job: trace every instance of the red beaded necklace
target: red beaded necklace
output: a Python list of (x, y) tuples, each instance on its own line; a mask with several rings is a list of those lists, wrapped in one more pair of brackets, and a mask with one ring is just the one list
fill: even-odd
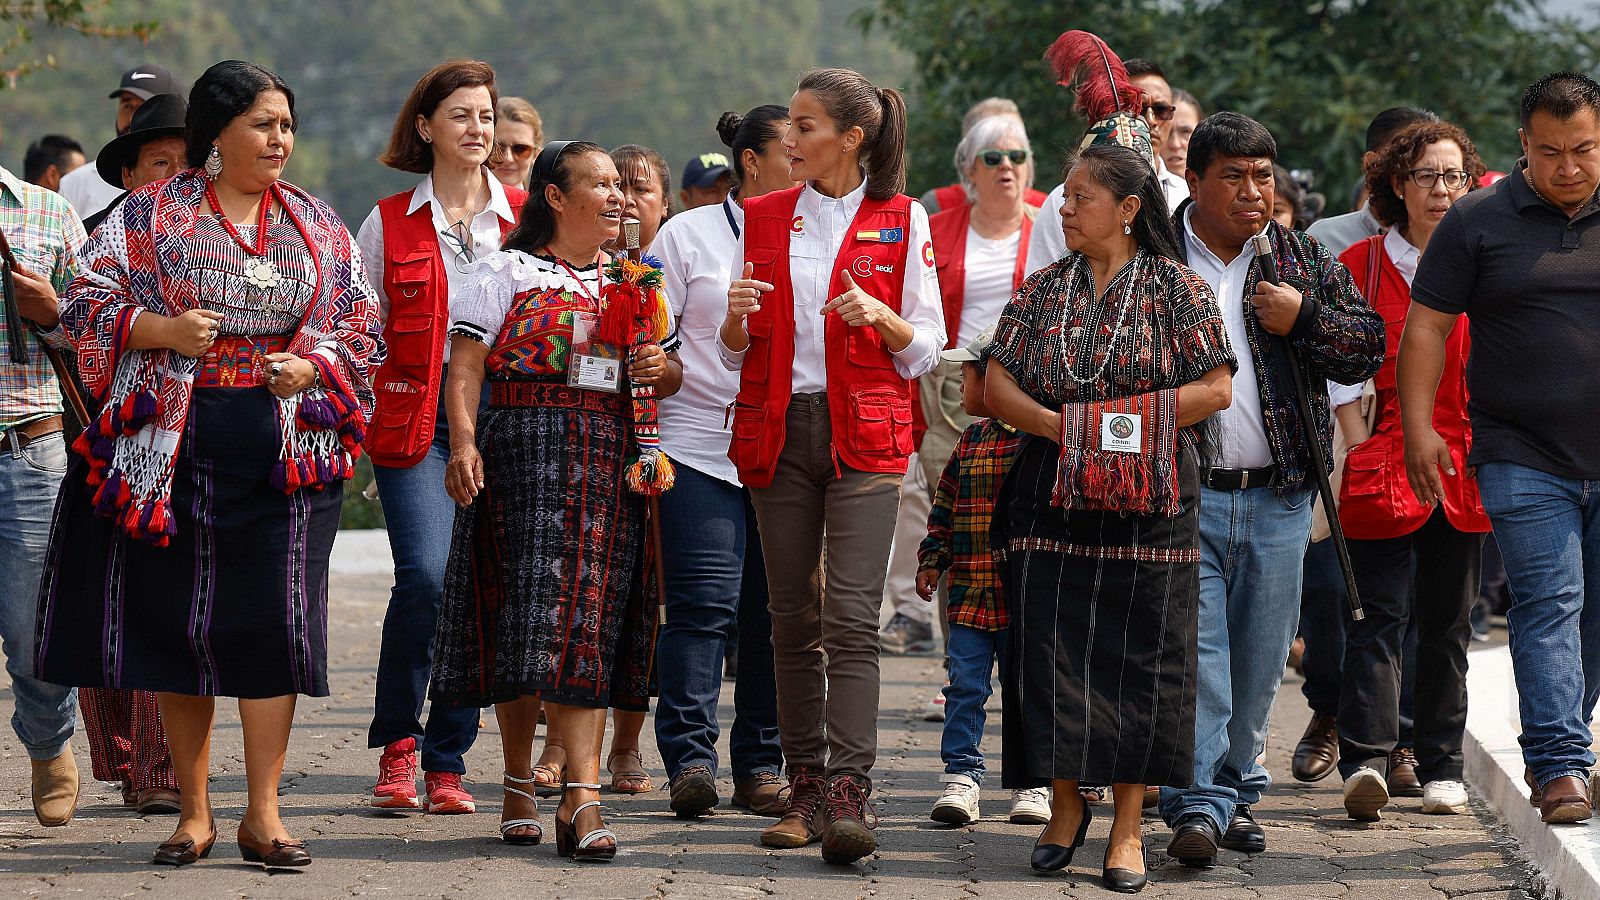
[[(591, 291), (578, 274), (564, 259), (555, 254), (554, 250), (547, 245), (546, 249), (555, 260), (566, 272), (578, 286), (579, 295), (599, 306), (600, 299), (597, 293)], [(596, 281), (597, 289), (602, 279), (599, 269), (600, 256), (597, 252), (596, 261)]]
[(256, 243), (253, 247), (244, 240), (235, 226), (228, 218), (219, 201), (212, 182), (207, 178), (205, 188), (205, 197), (227, 233), (244, 251), (253, 256), (261, 256), (266, 253), (268, 221), (271, 204), (277, 188), (275, 183), (264, 192), (259, 205), (259, 214), (257, 226)]

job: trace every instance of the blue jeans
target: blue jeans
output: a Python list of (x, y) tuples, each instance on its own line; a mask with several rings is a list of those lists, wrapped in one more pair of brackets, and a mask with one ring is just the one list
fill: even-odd
[(728, 634), (737, 627), (738, 641), (733, 725), (730, 734), (730, 761), (736, 782), (760, 772), (782, 771), (766, 579), (755, 515), (744, 489), (680, 464), (675, 487), (660, 498), (664, 549), (666, 620), (659, 632), (656, 651), (659, 698), (655, 722), (656, 741), (670, 778), (700, 764), (717, 774), (718, 706)]
[(941, 745), (941, 755), (947, 774), (965, 775), (980, 783), (986, 771), (985, 761), (980, 748), (986, 721), (985, 705), (992, 693), (992, 672), (998, 662), (1003, 678), (1006, 668), (1007, 630), (991, 632), (951, 623), (946, 648), (946, 661), (949, 683), (942, 689), (946, 702), (946, 716)]
[(67, 466), (67, 451), (60, 434), (45, 435), (26, 447), (16, 447), (20, 435), (12, 432), (12, 449), (0, 453), (0, 523), (0, 583), (8, 586), (0, 606), (0, 647), (4, 652), (15, 704), (12, 726), (31, 759), (42, 761), (56, 758), (67, 749), (76, 724), (76, 689), (49, 684), (34, 678), (37, 619), (40, 585), (58, 490)]
[(444, 488), (444, 475), (449, 453), (442, 409), (439, 427), (426, 457), (410, 468), (373, 467), (395, 564), (395, 582), (383, 623), (372, 720), (369, 730), (369, 747), (378, 748), (410, 736), (418, 741), (423, 771), (465, 774), (464, 756), (478, 736), (479, 709), (432, 704), (425, 727), (420, 720), (432, 666), (432, 648), (440, 606), (456, 508)]
[(1271, 783), (1271, 776), (1257, 760), (1265, 745), (1269, 717), (1299, 616), (1303, 559), (1309, 539), (1313, 491), (1304, 487), (1280, 499), (1273, 487), (1220, 492), (1203, 486), (1200, 492), (1200, 569), (1196, 743), (1193, 782), (1187, 789), (1161, 788), (1160, 813), (1170, 826), (1188, 814), (1205, 813), (1224, 831), (1237, 804), (1255, 804)]
[(1595, 762), (1589, 725), (1600, 695), (1600, 481), (1559, 477), (1512, 462), (1491, 462), (1477, 466), (1477, 480), (1483, 504), (1491, 520), (1512, 593), (1512, 604), (1507, 615), (1522, 731), (1520, 738), (1525, 762), (1541, 786), (1560, 776), (1584, 777)]

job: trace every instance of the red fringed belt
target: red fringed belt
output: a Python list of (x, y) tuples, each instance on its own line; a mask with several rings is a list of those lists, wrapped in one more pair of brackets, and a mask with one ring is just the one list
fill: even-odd
[(1157, 513), (1172, 517), (1181, 513), (1176, 452), (1177, 391), (1169, 389), (1130, 397), (1062, 405), (1062, 434), (1059, 466), (1051, 503), (1060, 508), (1113, 511), (1146, 515)]
[(576, 388), (565, 385), (541, 382), (507, 381), (492, 381), (491, 386), (490, 407), (551, 407), (612, 414), (620, 417), (629, 415), (628, 398), (622, 394)]
[(285, 335), (266, 335), (256, 336), (233, 335), (219, 338), (197, 362), (194, 380), (195, 388), (247, 388), (265, 386), (270, 373), (265, 358), (269, 354), (286, 352), (291, 338)]

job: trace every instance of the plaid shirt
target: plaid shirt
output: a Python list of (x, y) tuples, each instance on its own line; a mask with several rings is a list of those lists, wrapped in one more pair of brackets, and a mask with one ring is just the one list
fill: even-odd
[(919, 549), (919, 568), (947, 571), (948, 600), (947, 615), (949, 623), (991, 632), (1007, 628), (1008, 614), (1002, 598), (999, 577), (990, 549), (989, 535), (995, 501), (1021, 440), (1020, 432), (998, 419), (979, 419), (965, 429), (941, 476), (929, 517), (928, 532)]
[[(20, 265), (36, 274), (48, 274), (57, 294), (63, 292), (76, 273), (79, 253), (87, 239), (82, 224), (68, 203), (58, 194), (24, 182), (0, 166), (0, 225)], [(30, 336), (29, 363), (21, 366), (12, 362), (6, 330), (0, 325), (0, 430), (62, 412), (62, 401), (54, 371), (42, 348), (37, 346), (38, 336)], [(68, 353), (72, 345), (58, 326), (43, 335), (44, 340)]]

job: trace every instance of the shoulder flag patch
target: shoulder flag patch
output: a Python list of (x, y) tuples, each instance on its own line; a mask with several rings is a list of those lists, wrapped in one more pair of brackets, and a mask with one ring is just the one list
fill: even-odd
[(884, 229), (862, 230), (856, 232), (856, 240), (883, 243), (900, 243), (904, 238), (903, 228), (888, 228)]

